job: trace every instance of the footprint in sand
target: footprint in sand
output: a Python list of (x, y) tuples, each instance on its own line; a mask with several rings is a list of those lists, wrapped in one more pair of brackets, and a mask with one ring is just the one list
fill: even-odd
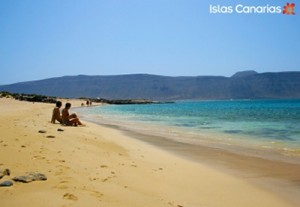
[(95, 181), (99, 179), (100, 178), (89, 178), (90, 181)]
[(163, 169), (164, 168), (160, 168), (156, 169), (151, 169), (156, 172), (158, 171), (162, 171)]
[(109, 176), (109, 177), (102, 179), (102, 182), (106, 182), (110, 179), (113, 178)]
[(69, 188), (68, 183), (69, 182), (61, 182), (56, 186), (54, 187), (57, 189), (68, 189)]
[(70, 169), (70, 167), (65, 166), (61, 165), (57, 165), (56, 168), (56, 170), (54, 174), (56, 176), (61, 175), (65, 173), (65, 171)]
[(36, 159), (44, 160), (46, 158), (42, 156), (37, 155), (32, 158), (33, 160)]
[(60, 169), (53, 174), (56, 176), (58, 176), (64, 174), (64, 171), (61, 169)]
[(78, 200), (78, 197), (73, 194), (69, 193), (67, 193), (63, 195), (63, 198), (66, 199), (76, 201)]
[(101, 182), (105, 182), (108, 181), (109, 177), (101, 180), (103, 181)]
[(54, 167), (64, 170), (69, 169), (70, 169), (70, 167), (63, 165), (60, 164)]
[(183, 205), (177, 205), (173, 202), (172, 202), (167, 203), (171, 206), (176, 207), (183, 207)]
[(104, 194), (97, 191), (92, 191), (90, 195), (94, 196), (95, 197), (100, 200), (100, 197), (101, 199), (104, 195)]

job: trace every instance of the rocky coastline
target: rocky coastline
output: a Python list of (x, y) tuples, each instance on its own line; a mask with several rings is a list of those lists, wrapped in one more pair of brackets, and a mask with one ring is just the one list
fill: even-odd
[[(81, 97), (77, 99), (84, 100), (88, 101), (87, 100), (91, 103), (97, 103), (112, 104), (116, 105), (135, 104), (156, 104), (171, 103), (175, 103), (173, 102), (167, 101), (169, 102), (159, 101), (154, 101), (146, 99), (117, 99), (111, 100), (100, 98), (93, 98)], [(17, 100), (23, 101), (34, 102), (50, 103), (54, 103), (56, 102), (58, 98), (56, 97), (51, 97), (42, 95), (32, 94), (21, 94), (11, 93), (4, 91), (5, 92), (0, 92), (0, 98), (5, 98), (3, 97), (9, 98), (13, 98)]]

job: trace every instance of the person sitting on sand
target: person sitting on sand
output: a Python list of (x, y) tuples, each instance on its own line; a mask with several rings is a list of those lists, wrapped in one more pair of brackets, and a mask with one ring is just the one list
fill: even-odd
[(64, 125), (69, 126), (74, 126), (83, 125), (79, 120), (79, 119), (76, 114), (72, 113), (74, 114), (69, 115), (69, 109), (71, 108), (71, 104), (66, 102), (65, 107), (62, 111), (62, 121)]
[(55, 121), (59, 121), (57, 122), (62, 123), (62, 118), (60, 113), (60, 109), (62, 105), (62, 102), (61, 101), (57, 101), (56, 104), (56, 106), (53, 110), (51, 121), (51, 123), (55, 124)]

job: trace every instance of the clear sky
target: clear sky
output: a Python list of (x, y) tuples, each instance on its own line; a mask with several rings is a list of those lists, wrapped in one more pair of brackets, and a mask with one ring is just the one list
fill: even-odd
[(239, 14), (235, 12), (231, 14), (210, 14), (210, 6), (234, 6), (238, 4), (254, 6), (284, 6), (287, 1), (283, 0), (181, 0), (21, 0), (0, 0), (0, 84), (5, 84), (63, 76), (83, 74), (90, 75), (107, 75), (141, 73), (175, 76), (215, 75), (230, 76), (238, 71), (247, 70), (255, 70), (259, 72), (300, 71), (300, 2), (296, 1), (295, 11), (296, 15), (273, 14), (269, 13), (261, 14)]

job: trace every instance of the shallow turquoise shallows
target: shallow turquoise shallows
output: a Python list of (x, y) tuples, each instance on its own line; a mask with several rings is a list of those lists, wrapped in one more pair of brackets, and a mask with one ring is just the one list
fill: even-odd
[(117, 120), (119, 124), (131, 122), (131, 123), (152, 125), (158, 127), (172, 127), (184, 131), (190, 131), (194, 133), (217, 133), (245, 139), (252, 139), (256, 141), (280, 142), (287, 146), (296, 148), (300, 147), (300, 100), (236, 100), (232, 101), (179, 101), (173, 104), (128, 105), (110, 105), (95, 107), (88, 107), (77, 109), (86, 116), (91, 116), (109, 120)]

